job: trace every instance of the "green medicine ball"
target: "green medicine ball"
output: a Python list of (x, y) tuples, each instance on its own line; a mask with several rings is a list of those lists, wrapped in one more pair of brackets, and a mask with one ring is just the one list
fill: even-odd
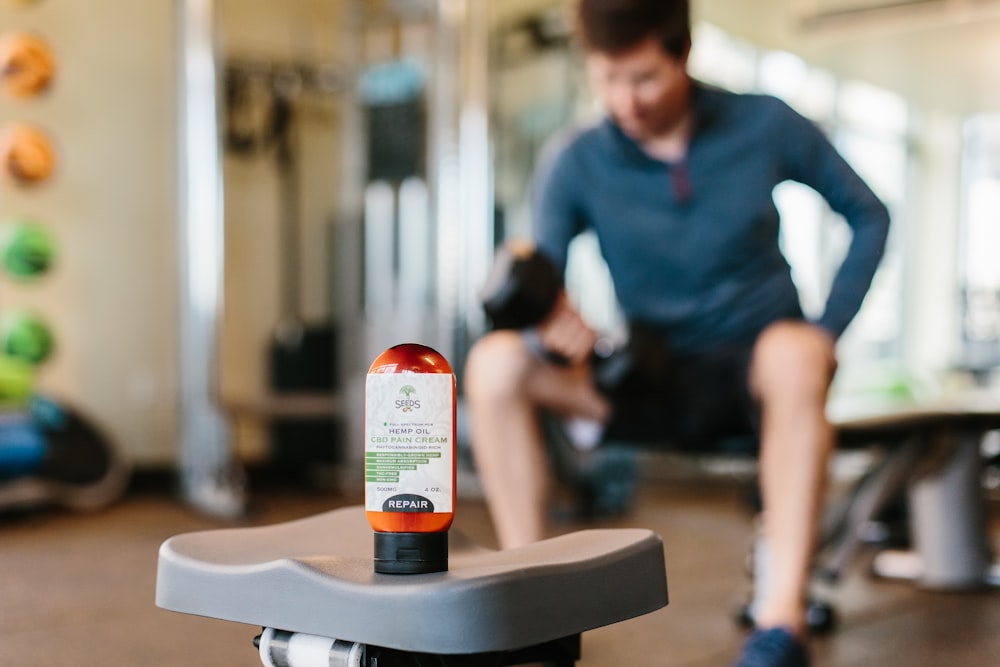
[(21, 403), (30, 398), (33, 392), (36, 379), (36, 374), (34, 366), (22, 359), (4, 355), (0, 355), (0, 403)]
[(47, 272), (53, 263), (55, 254), (55, 242), (51, 234), (39, 223), (29, 220), (8, 220), (0, 224), (0, 261), (9, 275), (17, 280), (28, 281), (35, 279)]
[(19, 359), (31, 364), (39, 364), (46, 360), (51, 354), (54, 346), (54, 339), (50, 328), (47, 323), (33, 313), (23, 310), (11, 310), (0, 315), (0, 354)]

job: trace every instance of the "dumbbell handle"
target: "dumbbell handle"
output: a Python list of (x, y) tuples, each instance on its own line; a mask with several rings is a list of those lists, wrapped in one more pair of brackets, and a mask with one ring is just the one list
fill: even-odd
[(529, 350), (539, 358), (554, 364), (561, 366), (567, 366), (571, 363), (567, 357), (546, 347), (541, 338), (540, 333), (536, 327), (531, 327), (522, 331), (522, 336)]
[[(521, 331), (523, 338), (529, 349), (539, 358), (560, 366), (568, 366), (571, 362), (567, 357), (546, 347), (537, 328), (533, 327)], [(590, 357), (591, 361), (602, 361), (607, 359), (616, 351), (616, 345), (611, 338), (602, 336), (596, 340)]]

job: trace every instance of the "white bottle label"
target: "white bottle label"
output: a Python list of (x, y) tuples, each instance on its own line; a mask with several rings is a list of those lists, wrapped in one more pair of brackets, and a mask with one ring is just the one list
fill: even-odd
[(411, 373), (368, 374), (366, 381), (365, 479), (366, 510), (384, 512), (425, 512), (452, 513), (453, 439), (453, 377), (449, 374)]

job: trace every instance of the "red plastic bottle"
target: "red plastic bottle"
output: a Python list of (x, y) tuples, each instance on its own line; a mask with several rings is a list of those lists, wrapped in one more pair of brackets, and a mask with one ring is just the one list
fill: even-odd
[(430, 347), (409, 343), (391, 347), (378, 356), (370, 366), (366, 381), (365, 414), (365, 499), (367, 519), (375, 532), (375, 572), (413, 574), (447, 570), (447, 532), (453, 522), (456, 499), (456, 380), (452, 369), (444, 357)]

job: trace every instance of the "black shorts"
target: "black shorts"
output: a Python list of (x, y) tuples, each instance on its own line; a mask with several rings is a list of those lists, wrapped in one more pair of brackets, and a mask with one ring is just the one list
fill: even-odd
[(748, 446), (755, 450), (760, 419), (759, 408), (749, 389), (749, 370), (754, 342), (724, 344), (705, 352), (668, 356), (661, 377), (641, 391), (611, 397), (613, 408), (612, 417), (605, 429), (605, 439), (665, 446), (687, 451), (731, 449), (743, 452)]

